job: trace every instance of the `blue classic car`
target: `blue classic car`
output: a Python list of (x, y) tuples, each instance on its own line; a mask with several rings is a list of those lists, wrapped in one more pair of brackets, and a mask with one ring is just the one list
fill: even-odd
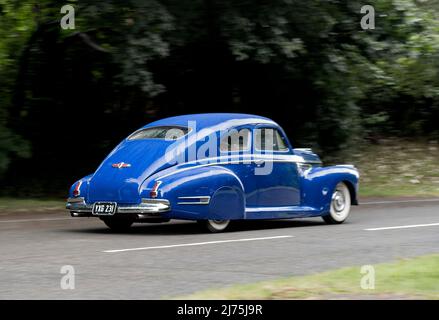
[(172, 117), (153, 122), (139, 129), (125, 139), (111, 152), (94, 173), (79, 180), (72, 185), (66, 207), (73, 217), (99, 217), (110, 229), (123, 230), (128, 228), (135, 222), (166, 222), (172, 219), (197, 220), (213, 233), (225, 230), (232, 220), (261, 219), (277, 219), (321, 216), (328, 224), (339, 224), (347, 219), (352, 205), (358, 205), (357, 198), (359, 172), (351, 165), (340, 165), (323, 167), (320, 158), (309, 149), (294, 149), (280, 126), (268, 118), (253, 115), (217, 113), (213, 114), (198, 114)]

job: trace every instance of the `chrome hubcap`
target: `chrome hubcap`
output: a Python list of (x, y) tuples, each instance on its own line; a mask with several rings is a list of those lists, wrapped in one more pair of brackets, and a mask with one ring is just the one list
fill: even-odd
[(346, 204), (344, 193), (338, 190), (336, 190), (333, 196), (333, 206), (336, 212), (338, 213), (342, 212), (345, 208)]

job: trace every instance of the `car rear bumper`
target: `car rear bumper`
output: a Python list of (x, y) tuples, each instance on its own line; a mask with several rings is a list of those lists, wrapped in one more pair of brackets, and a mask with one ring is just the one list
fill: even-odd
[[(116, 213), (114, 214), (120, 216), (125, 214), (130, 215), (134, 214), (139, 218), (156, 217), (160, 217), (162, 213), (170, 211), (171, 207), (169, 201), (165, 199), (151, 199), (143, 198), (141, 203), (136, 205), (126, 204), (118, 204)], [(71, 215), (74, 217), (88, 217), (92, 216), (101, 217), (92, 213), (93, 204), (87, 204), (82, 196), (77, 198), (67, 198), (66, 209), (70, 211)]]

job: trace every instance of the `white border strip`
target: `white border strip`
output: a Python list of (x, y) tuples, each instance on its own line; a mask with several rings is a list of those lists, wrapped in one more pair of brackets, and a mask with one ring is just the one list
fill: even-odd
[(73, 220), (73, 218), (69, 217), (67, 218), (50, 218), (32, 219), (24, 219), (6, 220), (0, 220), (0, 223), (11, 223), (26, 222), (30, 222), (49, 221), (54, 221), (69, 220)]
[(439, 223), (433, 223), (429, 224), (421, 224), (413, 225), (397, 226), (387, 227), (371, 228), (365, 229), (363, 230), (370, 231), (386, 230), (399, 229), (413, 228), (420, 227), (439, 226)]
[(169, 245), (158, 246), (148, 247), (144, 247), (124, 249), (107, 250), (101, 252), (108, 253), (112, 253), (132, 251), (150, 250), (157, 249), (161, 249), (181, 247), (196, 246), (225, 243), (240, 242), (267, 240), (290, 238), (295, 237), (291, 235), (283, 235), (281, 236), (266, 237), (256, 238), (236, 239), (226, 240), (211, 241), (207, 242), (189, 243)]
[(359, 204), (362, 205), (367, 205), (386, 204), (396, 204), (403, 203), (422, 202), (439, 202), (439, 198), (435, 198), (437, 199), (421, 199), (403, 200), (399, 200), (391, 201), (393, 200), (385, 201), (380, 201), (362, 202), (360, 200)]

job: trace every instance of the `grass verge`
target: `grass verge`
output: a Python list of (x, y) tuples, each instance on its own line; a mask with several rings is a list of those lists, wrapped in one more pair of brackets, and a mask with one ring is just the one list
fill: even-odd
[(26, 212), (31, 211), (36, 211), (59, 210), (65, 208), (65, 202), (61, 200), (49, 199), (28, 199), (10, 198), (2, 197), (0, 200), (0, 213), (7, 212), (17, 212), (22, 211)]
[(401, 260), (391, 263), (378, 264), (373, 266), (375, 270), (375, 289), (363, 290), (360, 286), (361, 278), (365, 275), (360, 273), (361, 267), (350, 267), (311, 275), (294, 277), (243, 285), (237, 285), (226, 288), (203, 291), (188, 296), (178, 297), (184, 299), (315, 299), (433, 299), (439, 299), (439, 255), (437, 254)]
[(408, 141), (397, 139), (390, 139), (386, 140), (381, 140), (379, 144), (373, 145), (368, 145), (362, 148), (360, 152), (355, 153), (346, 158), (346, 162), (353, 163), (360, 170), (360, 197), (375, 196), (383, 197), (384, 196), (397, 197), (401, 196), (428, 197), (434, 197), (439, 196), (439, 145), (437, 141)]

